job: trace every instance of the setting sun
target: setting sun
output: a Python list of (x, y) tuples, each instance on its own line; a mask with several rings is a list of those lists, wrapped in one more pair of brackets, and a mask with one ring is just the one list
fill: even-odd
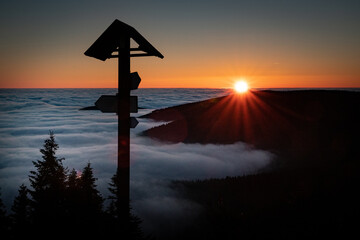
[(248, 84), (244, 81), (237, 81), (234, 86), (235, 91), (239, 93), (243, 93), (247, 91), (248, 91)]

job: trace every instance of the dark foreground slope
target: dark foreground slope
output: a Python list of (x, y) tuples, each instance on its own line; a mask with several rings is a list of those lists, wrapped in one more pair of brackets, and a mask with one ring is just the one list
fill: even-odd
[(144, 116), (155, 120), (172, 121), (168, 124), (145, 131), (144, 135), (165, 141), (173, 142), (230, 144), (237, 141), (242, 141), (259, 148), (271, 151), (277, 156), (276, 162), (281, 162), (278, 167), (256, 175), (197, 181), (184, 181), (174, 182), (173, 187), (184, 192), (189, 199), (202, 205), (204, 210), (191, 228), (187, 229), (178, 239), (192, 237), (199, 239), (310, 239), (359, 237), (358, 227), (360, 223), (360, 156), (359, 151), (360, 93), (343, 91), (305, 91), (283, 92), (260, 91), (241, 95), (233, 95), (156, 111)]

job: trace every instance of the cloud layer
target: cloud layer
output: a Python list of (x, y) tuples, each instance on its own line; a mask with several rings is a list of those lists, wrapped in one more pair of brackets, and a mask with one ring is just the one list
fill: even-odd
[[(98, 187), (105, 198), (108, 194), (108, 184), (116, 169), (117, 157), (117, 120), (115, 114), (106, 114), (96, 111), (81, 111), (77, 109), (93, 104), (101, 94), (109, 94), (110, 89), (94, 90), (77, 90), (1, 90), (0, 117), (0, 184), (3, 200), (9, 209), (21, 183), (28, 184), (28, 174), (33, 168), (32, 161), (42, 158), (39, 151), (48, 135), (50, 129), (54, 131), (56, 140), (59, 144), (60, 148), (56, 154), (60, 157), (65, 157), (64, 165), (81, 171), (88, 161), (92, 164)], [(272, 155), (264, 151), (253, 149), (243, 143), (236, 143), (231, 145), (170, 144), (164, 144), (148, 138), (140, 137), (136, 134), (161, 123), (157, 123), (147, 119), (138, 119), (140, 123), (136, 128), (131, 130), (131, 202), (134, 213), (143, 219), (143, 228), (149, 232), (154, 232), (166, 225), (170, 229), (175, 230), (180, 225), (184, 225), (201, 210), (200, 206), (183, 198), (181, 194), (168, 187), (170, 180), (190, 180), (242, 175), (256, 172), (266, 166), (272, 160)], [(149, 89), (147, 93), (139, 92), (140, 106), (159, 108), (194, 101), (197, 96), (195, 90), (173, 90), (169, 91)], [(199, 100), (224, 94), (224, 92), (211, 90), (206, 94), (202, 91)], [(143, 108), (136, 116), (142, 115), (152, 110)], [(181, 98), (177, 98), (180, 93)]]

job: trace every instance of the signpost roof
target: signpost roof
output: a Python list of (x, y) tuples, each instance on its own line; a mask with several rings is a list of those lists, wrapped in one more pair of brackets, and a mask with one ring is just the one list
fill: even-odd
[(100, 60), (104, 61), (109, 58), (110, 58), (112, 53), (117, 50), (117, 49), (121, 44), (121, 39), (124, 37), (132, 38), (139, 46), (139, 50), (143, 51), (149, 56), (155, 56), (161, 58), (165, 57), (154, 47), (134, 28), (116, 19), (104, 32), (89, 48), (85, 53), (86, 56), (93, 57)]

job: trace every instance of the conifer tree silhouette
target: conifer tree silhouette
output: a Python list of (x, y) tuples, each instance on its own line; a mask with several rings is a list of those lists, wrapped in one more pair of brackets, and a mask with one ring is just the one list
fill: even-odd
[(79, 189), (79, 178), (77, 174), (77, 171), (73, 168), (70, 172), (68, 176), (67, 185), (68, 190), (73, 191), (78, 191)]
[(38, 239), (67, 238), (78, 238), (93, 239), (110, 238), (115, 234), (123, 239), (145, 239), (142, 231), (140, 227), (140, 219), (129, 213), (129, 217), (126, 221), (118, 217), (124, 215), (120, 212), (119, 203), (119, 178), (117, 173), (112, 177), (109, 189), (111, 193), (110, 199), (112, 200), (108, 212), (104, 212), (103, 208), (104, 200), (100, 193), (96, 188), (96, 184), (97, 178), (94, 177), (93, 169), (89, 162), (84, 168), (80, 176), (74, 168), (70, 172), (63, 165), (64, 158), (57, 158), (56, 153), (59, 147), (55, 140), (54, 133), (50, 131), (49, 138), (44, 141), (43, 147), (40, 151), (42, 155), (42, 160), (32, 161), (36, 170), (30, 171), (29, 178), (31, 189), (28, 189), (23, 183), (19, 188), (18, 196), (14, 199), (11, 218), (14, 224), (10, 225), (10, 218), (6, 214), (5, 208), (0, 197), (0, 210), (1, 236), (6, 236), (6, 239), (22, 239), (32, 235)]
[(13, 224), (13, 235), (15, 239), (25, 237), (28, 232), (30, 229), (31, 218), (30, 204), (30, 200), (28, 196), (28, 189), (23, 183), (19, 188), (18, 193), (13, 202), (12, 208), (11, 209), (13, 213), (11, 216)]
[(81, 201), (80, 182), (80, 178), (78, 175), (77, 171), (73, 168), (70, 172), (67, 179), (66, 196), (66, 209), (68, 212), (69, 217), (68, 217), (67, 221), (69, 225), (70, 229), (68, 230), (74, 232), (74, 231), (79, 230), (79, 226), (83, 221), (83, 217), (80, 213), (79, 215), (79, 210), (81, 207), (82, 202)]
[(72, 238), (99, 238), (104, 234), (106, 234), (106, 230), (104, 230), (104, 222), (103, 199), (100, 193), (96, 188), (96, 178), (94, 177), (93, 170), (89, 162), (84, 168), (80, 176), (78, 174), (76, 170), (74, 169), (69, 173), (67, 183), (67, 209), (69, 212), (68, 224), (69, 222), (68, 230), (73, 233)]
[(55, 141), (54, 133), (50, 131), (49, 138), (44, 141), (43, 148), (39, 150), (42, 154), (42, 160), (32, 161), (37, 171), (30, 171), (29, 179), (32, 190), (28, 189), (32, 198), (31, 203), (33, 209), (34, 231), (40, 231), (45, 229), (53, 233), (59, 225), (63, 225), (66, 221), (67, 212), (66, 209), (66, 199), (65, 194), (67, 173), (67, 169), (64, 168), (62, 162), (65, 159), (56, 157), (56, 150), (58, 149), (58, 145)]
[(120, 202), (119, 200), (121, 196), (120, 195), (119, 187), (120, 185), (120, 180), (118, 176), (119, 174), (117, 171), (111, 179), (111, 183), (110, 181), (108, 189), (111, 193), (108, 198), (111, 200), (108, 210), (111, 215), (116, 219), (118, 219), (121, 215), (122, 214), (120, 211)]
[(70, 213), (69, 214), (73, 216), (75, 215), (81, 202), (80, 197), (80, 178), (77, 173), (77, 171), (73, 168), (69, 174), (67, 180), (66, 197), (67, 201), (67, 205), (69, 209)]
[(97, 186), (95, 183), (97, 179), (94, 177), (93, 170), (89, 162), (84, 168), (81, 175), (79, 183), (80, 199), (81, 203), (79, 206), (78, 211), (81, 216), (82, 220), (82, 224), (87, 228), (91, 227), (94, 232), (100, 233), (101, 231), (103, 215), (103, 199), (100, 193), (96, 188)]
[(1, 236), (5, 238), (9, 238), (10, 234), (10, 219), (6, 212), (5, 206), (2, 200), (1, 195), (1, 188), (0, 190), (0, 232)]
[(135, 240), (145, 239), (144, 234), (140, 226), (141, 222), (140, 218), (134, 215), (129, 212), (129, 215), (127, 219), (123, 219), (124, 213), (121, 212), (120, 201), (120, 190), (119, 192), (120, 183), (119, 172), (117, 171), (115, 175), (111, 178), (111, 182), (109, 184), (110, 187), (108, 189), (111, 193), (109, 197), (111, 201), (108, 210), (109, 214), (113, 217), (114, 230), (115, 228), (118, 235), (122, 236), (126, 236), (126, 239), (137, 239)]
[(100, 193), (96, 188), (97, 186), (95, 183), (97, 179), (97, 178), (94, 177), (93, 172), (93, 168), (92, 168), (90, 163), (88, 163), (86, 167), (83, 170), (80, 180), (80, 187), (82, 195), (83, 201), (83, 205), (90, 210), (91, 208), (92, 212), (88, 211), (89, 214), (93, 214), (97, 215), (101, 213), (103, 205), (103, 199)]

